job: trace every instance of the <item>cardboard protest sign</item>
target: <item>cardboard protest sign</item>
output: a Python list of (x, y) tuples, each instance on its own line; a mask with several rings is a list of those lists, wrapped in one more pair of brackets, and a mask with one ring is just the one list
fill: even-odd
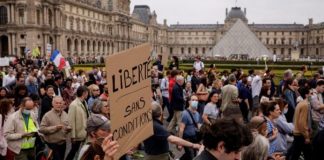
[(151, 105), (152, 100), (151, 87), (151, 61), (150, 56), (152, 50), (150, 44), (145, 44), (107, 57), (105, 62), (106, 66), (108, 89), (110, 97), (110, 107), (111, 129), (114, 140), (117, 140), (120, 146), (115, 158), (118, 159), (124, 154), (152, 135), (153, 135), (153, 129)]

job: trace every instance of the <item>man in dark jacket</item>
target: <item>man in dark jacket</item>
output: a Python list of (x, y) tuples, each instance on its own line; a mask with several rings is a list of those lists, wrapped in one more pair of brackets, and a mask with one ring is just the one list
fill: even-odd
[(171, 132), (172, 132), (175, 127), (180, 124), (181, 120), (181, 114), (184, 109), (185, 103), (183, 89), (182, 87), (184, 83), (184, 77), (180, 75), (179, 74), (176, 78), (176, 83), (172, 89), (172, 97), (170, 105), (172, 110), (174, 110), (174, 114), (172, 119), (168, 127), (168, 131)]
[(198, 144), (192, 143), (176, 136), (170, 135), (168, 131), (166, 130), (161, 121), (162, 115), (163, 117), (163, 112), (161, 106), (156, 102), (154, 102), (150, 105), (152, 105), (152, 111), (153, 125), (154, 135), (153, 135), (144, 141), (144, 148), (147, 155), (146, 155), (145, 159), (148, 160), (169, 160), (169, 143), (172, 143), (177, 145), (186, 147), (190, 147), (197, 150), (200, 148), (200, 144)]

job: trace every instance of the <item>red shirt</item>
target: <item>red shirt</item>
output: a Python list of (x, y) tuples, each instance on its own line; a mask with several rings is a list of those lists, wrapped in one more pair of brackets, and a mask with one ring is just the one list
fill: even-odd
[(169, 101), (171, 101), (172, 97), (172, 91), (174, 86), (176, 82), (175, 78), (170, 78), (169, 81), (169, 89), (168, 87), (169, 95)]

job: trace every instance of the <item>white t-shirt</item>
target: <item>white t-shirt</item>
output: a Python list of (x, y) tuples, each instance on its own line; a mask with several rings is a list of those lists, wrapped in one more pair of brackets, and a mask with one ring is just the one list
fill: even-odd
[(196, 62), (196, 60), (193, 65), (193, 66), (197, 72), (198, 71), (199, 71), (203, 69), (204, 67), (204, 63), (201, 61)]
[(261, 91), (262, 85), (262, 81), (260, 76), (258, 75), (256, 75), (253, 79), (251, 84), (252, 88), (252, 97), (259, 96)]
[(13, 76), (6, 75), (3, 79), (3, 87), (4, 87), (12, 83), (17, 79), (15, 78), (17, 77)]

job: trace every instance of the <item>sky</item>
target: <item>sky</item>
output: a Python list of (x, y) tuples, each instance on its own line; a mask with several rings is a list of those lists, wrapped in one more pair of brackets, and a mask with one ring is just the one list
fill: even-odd
[(131, 0), (131, 13), (135, 5), (150, 5), (151, 11), (155, 10), (158, 17), (158, 22), (163, 24), (163, 19), (167, 19), (169, 25), (178, 23), (183, 24), (214, 24), (218, 23), (223, 24), (225, 19), (225, 9), (237, 6), (242, 8), (247, 8), (247, 16), (249, 23), (264, 24), (274, 23), (277, 24), (291, 24), (295, 22), (301, 24), (308, 24), (308, 19), (313, 18), (315, 23), (324, 22), (324, 0), (236, 0), (226, 0)]

